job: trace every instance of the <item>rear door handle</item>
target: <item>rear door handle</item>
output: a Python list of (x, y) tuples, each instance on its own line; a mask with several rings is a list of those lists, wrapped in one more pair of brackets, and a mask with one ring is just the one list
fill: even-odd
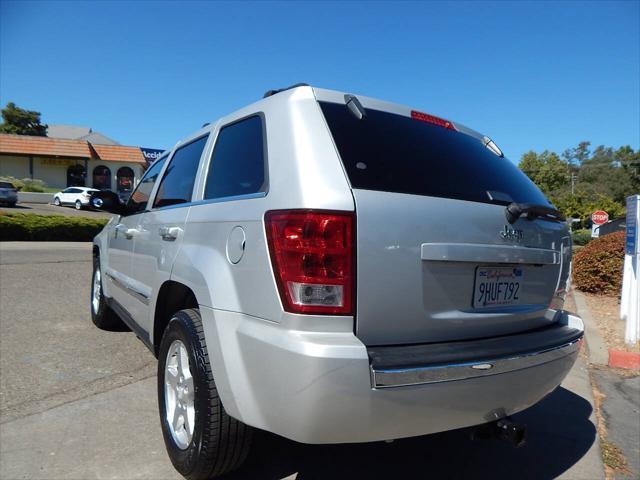
[(159, 228), (159, 234), (162, 238), (164, 240), (171, 241), (176, 240), (181, 230), (180, 227), (168, 227), (164, 226)]
[(132, 229), (123, 224), (119, 224), (115, 226), (116, 238), (119, 232), (121, 234), (127, 239), (132, 239), (135, 234), (137, 231), (136, 229)]

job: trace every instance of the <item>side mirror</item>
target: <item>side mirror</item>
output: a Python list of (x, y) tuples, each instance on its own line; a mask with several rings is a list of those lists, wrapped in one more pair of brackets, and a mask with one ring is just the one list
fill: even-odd
[(99, 191), (93, 193), (90, 199), (90, 204), (93, 208), (115, 214), (123, 214), (125, 211), (125, 206), (121, 203), (117, 194), (111, 191)]

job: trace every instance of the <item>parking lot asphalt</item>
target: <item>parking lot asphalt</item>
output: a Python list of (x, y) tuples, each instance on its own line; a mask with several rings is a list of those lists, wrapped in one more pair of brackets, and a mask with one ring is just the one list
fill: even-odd
[(60, 215), (74, 217), (107, 218), (105, 219), (111, 218), (111, 214), (94, 210), (85, 209), (77, 210), (71, 206), (61, 206), (59, 207), (54, 205), (41, 203), (28, 203), (20, 202), (14, 207), (0, 207), (0, 210), (8, 212), (21, 213), (30, 213), (42, 215)]
[[(89, 290), (91, 270), (90, 243), (0, 243), (0, 479), (178, 479), (166, 455), (159, 426), (155, 388), (155, 358), (130, 332), (103, 332), (92, 326), (89, 313)], [(593, 414), (593, 401), (585, 360), (581, 357), (561, 387), (535, 406), (514, 417), (528, 426), (528, 443), (518, 450), (495, 440), (470, 440), (468, 431), (462, 430), (384, 443), (319, 446), (303, 445), (260, 431), (247, 466), (226, 478), (236, 479), (426, 478), (558, 478), (588, 480), (604, 478)]]
[(634, 375), (628, 371), (623, 373), (607, 367), (592, 368), (592, 376), (597, 385), (598, 389), (604, 397), (602, 404), (602, 416), (607, 428), (607, 439), (614, 445), (618, 446), (625, 458), (626, 464), (626, 471), (615, 472), (615, 479), (640, 479), (640, 376)]

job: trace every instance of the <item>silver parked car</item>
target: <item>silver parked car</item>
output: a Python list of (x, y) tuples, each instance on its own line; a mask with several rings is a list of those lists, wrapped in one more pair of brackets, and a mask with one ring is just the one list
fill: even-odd
[(91, 307), (93, 321), (99, 328), (118, 329), (123, 321), (159, 358), (158, 385), (160, 420), (168, 453), (176, 469), (189, 479), (208, 478), (237, 468), (248, 455), (253, 429), (262, 429), (304, 443), (334, 443), (388, 440), (486, 424), (517, 445), (523, 442), (523, 429), (509, 416), (536, 403), (560, 384), (574, 363), (583, 334), (582, 320), (562, 310), (571, 257), (571, 240), (563, 217), (489, 138), (462, 125), (411, 108), (361, 96), (303, 86), (267, 92), (265, 98), (200, 129), (152, 164), (124, 207), (111, 191), (93, 194), (92, 205), (117, 214), (95, 239)]
[(17, 193), (18, 189), (10, 182), (4, 181), (0, 181), (0, 204), (4, 204), (14, 208), (17, 203), (18, 199)]

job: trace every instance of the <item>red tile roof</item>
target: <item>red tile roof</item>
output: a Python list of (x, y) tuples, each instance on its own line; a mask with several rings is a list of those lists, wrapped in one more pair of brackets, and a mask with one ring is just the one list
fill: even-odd
[(92, 144), (84, 140), (73, 140), (43, 137), (6, 134), (0, 134), (0, 154), (34, 155), (39, 156), (94, 159), (106, 161), (117, 161), (141, 163), (147, 163), (139, 147), (134, 147), (115, 145), (102, 145)]
[(42, 137), (5, 134), (0, 134), (0, 153), (52, 156), (68, 157), (73, 158), (91, 158), (91, 153), (87, 141), (82, 141)]
[(132, 162), (147, 163), (140, 149), (141, 148), (116, 145), (101, 145), (90, 143), (91, 146), (99, 159), (107, 161), (121, 161)]

